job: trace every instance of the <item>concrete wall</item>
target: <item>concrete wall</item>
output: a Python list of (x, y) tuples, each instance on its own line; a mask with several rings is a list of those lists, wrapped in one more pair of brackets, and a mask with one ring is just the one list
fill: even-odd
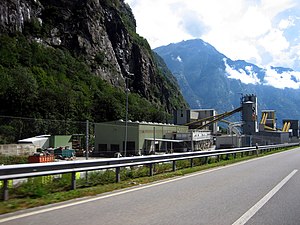
[(241, 143), (239, 142), (241, 142), (240, 138), (235, 135), (225, 135), (223, 136), (217, 136), (216, 139), (216, 149), (229, 148), (240, 147)]
[(266, 145), (277, 144), (281, 144), (290, 142), (289, 135), (289, 133), (287, 132), (272, 132), (262, 131), (264, 132), (259, 132), (256, 134), (252, 136), (252, 144), (258, 143), (260, 145)]
[(226, 135), (222, 136), (217, 136), (216, 139), (216, 149), (229, 148), (235, 148), (244, 147), (253, 146), (251, 143), (251, 137), (249, 136), (244, 135), (240, 136), (234, 135)]
[(36, 152), (37, 147), (31, 144), (9, 144), (5, 145), (0, 145), (0, 154), (7, 156), (24, 155), (31, 155), (35, 152)]

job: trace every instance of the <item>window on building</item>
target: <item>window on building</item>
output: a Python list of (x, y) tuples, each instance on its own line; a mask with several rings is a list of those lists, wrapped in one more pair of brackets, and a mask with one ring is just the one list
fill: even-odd
[[(127, 150), (135, 150), (135, 142), (133, 141), (128, 141), (127, 144)], [(123, 149), (124, 151), (125, 142), (123, 142)]]
[(107, 144), (98, 144), (98, 150), (101, 151), (107, 151)]
[[(135, 142), (133, 141), (128, 141), (126, 145), (127, 145), (127, 150), (135, 150)], [(124, 140), (123, 143), (123, 149), (124, 151), (125, 144)]]
[(120, 149), (118, 144), (111, 144), (111, 151), (119, 152)]
[(128, 142), (127, 145), (127, 149), (130, 150), (135, 150), (135, 142)]

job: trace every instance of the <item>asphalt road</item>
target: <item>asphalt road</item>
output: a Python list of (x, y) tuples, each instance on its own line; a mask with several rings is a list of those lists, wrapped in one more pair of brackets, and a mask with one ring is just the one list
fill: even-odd
[(221, 225), (254, 224), (265, 225), (300, 225), (300, 167), (300, 148), (237, 164), (190, 175), (145, 186), (141, 186), (134, 188), (90, 198), (81, 199), (64, 203), (52, 205), (0, 216), (0, 224), (15, 225), (51, 225), (81, 225), (85, 224), (90, 225), (144, 225), (174, 225), (178, 224), (187, 225), (212, 225), (216, 224)]

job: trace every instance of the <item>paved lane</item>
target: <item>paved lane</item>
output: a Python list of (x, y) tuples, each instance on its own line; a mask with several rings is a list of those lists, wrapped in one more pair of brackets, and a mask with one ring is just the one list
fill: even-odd
[[(95, 225), (104, 224), (141, 225), (172, 224), (197, 225), (201, 224), (210, 225), (216, 224), (225, 225), (230, 225), (237, 221), (240, 217), (259, 201), (294, 170), (300, 170), (300, 149), (297, 149), (250, 161), (188, 176), (152, 185), (139, 187), (121, 192), (105, 195), (95, 198), (86, 199), (82, 202), (74, 201), (70, 205), (59, 204), (61, 208), (43, 207), (46, 211), (39, 213), (39, 209), (29, 210), (37, 214), (23, 216), (24, 214), (17, 213), (10, 216), (6, 215), (0, 217), (0, 223), (10, 225), (17, 224), (46, 225), (50, 224), (69, 225), (80, 225), (84, 224)], [(299, 207), (300, 193), (298, 193), (300, 181), (300, 172), (296, 172), (260, 210), (245, 224), (299, 224)], [(9, 219), (4, 222), (5, 216)], [(12, 216), (22, 216), (17, 218)]]
[(253, 225), (257, 224), (264, 225), (299, 225), (300, 223), (300, 168), (298, 174), (291, 179), (271, 200), (251, 219), (246, 225)]

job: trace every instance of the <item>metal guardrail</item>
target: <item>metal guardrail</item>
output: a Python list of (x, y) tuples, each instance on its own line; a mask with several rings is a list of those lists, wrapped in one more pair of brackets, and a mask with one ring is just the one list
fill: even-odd
[[(176, 171), (176, 161), (190, 159), (191, 161), (191, 166), (193, 166), (193, 159), (198, 158), (204, 158), (208, 159), (208, 157), (217, 156), (256, 151), (256, 147), (247, 147), (243, 148), (239, 148), (205, 151), (200, 151), (181, 153), (176, 153), (160, 155), (141, 156), (135, 157), (117, 158), (89, 160), (46, 163), (37, 163), (13, 165), (8, 165), (0, 166), (0, 180), (3, 181), (2, 200), (8, 200), (8, 180), (41, 176), (60, 174), (72, 173), (71, 186), (72, 189), (76, 189), (76, 173), (80, 172), (109, 169), (115, 169), (116, 175), (116, 182), (120, 182), (120, 168), (125, 167), (143, 165), (149, 165), (149, 175), (153, 177), (153, 165), (157, 163), (169, 162), (173, 162), (173, 171)], [(289, 144), (272, 145), (264, 146), (259, 146), (259, 151), (265, 151), (295, 146), (299, 146), (299, 143), (291, 143)]]

